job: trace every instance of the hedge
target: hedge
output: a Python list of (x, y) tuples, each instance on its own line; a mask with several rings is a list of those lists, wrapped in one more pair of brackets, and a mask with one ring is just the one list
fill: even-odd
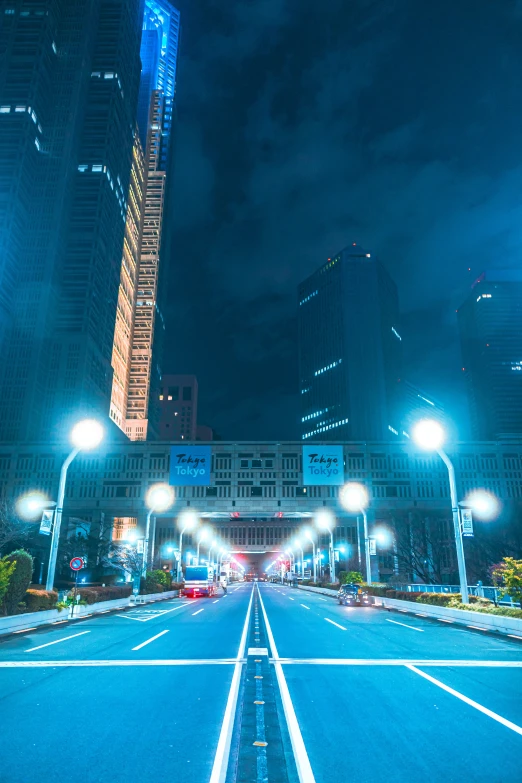
[(132, 592), (132, 585), (120, 586), (93, 587), (79, 588), (76, 594), (80, 595), (80, 599), (89, 605), (99, 602), (114, 600), (125, 598), (130, 596)]
[(24, 601), (28, 612), (33, 612), (49, 610), (56, 608), (58, 597), (57, 592), (40, 589), (28, 589), (25, 594)]
[(12, 552), (2, 559), (7, 562), (15, 563), (15, 568), (9, 579), (9, 583), (0, 608), (0, 613), (4, 615), (13, 615), (17, 613), (19, 609), (19, 604), (23, 601), (26, 591), (30, 584), (33, 570), (33, 559), (31, 555), (23, 549), (19, 549)]

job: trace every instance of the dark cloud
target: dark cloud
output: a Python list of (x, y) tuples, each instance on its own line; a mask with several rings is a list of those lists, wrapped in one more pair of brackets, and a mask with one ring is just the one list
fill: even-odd
[(455, 312), (471, 281), (485, 267), (519, 266), (521, 237), (521, 129), (522, 15), (520, 2), (469, 0), (420, 3), (416, 0), (325, 0), (321, 5), (309, 0), (195, 1), (180, 3), (183, 27), (178, 84), (179, 125), (173, 218), (175, 224), (165, 370), (197, 372), (204, 416), (228, 438), (283, 438), (297, 436), (296, 284), (351, 240), (376, 251), (398, 284), (404, 313), (403, 331), (408, 375), (444, 399), (460, 423), (464, 411)]

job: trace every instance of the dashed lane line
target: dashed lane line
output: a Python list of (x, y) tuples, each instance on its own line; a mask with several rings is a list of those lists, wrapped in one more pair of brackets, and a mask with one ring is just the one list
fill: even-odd
[(198, 615), (200, 613), (204, 611), (203, 607), (202, 609), (197, 610), (196, 612), (192, 613), (192, 616)]
[(414, 630), (420, 632), (424, 632), (424, 630), (396, 621), (386, 618), (386, 621), (394, 624)]
[(308, 610), (310, 610), (310, 607), (307, 606), (303, 604), (301, 604), (299, 605)]
[(152, 642), (169, 632), (168, 630), (165, 630), (161, 632), (142, 643), (132, 648), (132, 651), (136, 651), (141, 649)]
[(328, 618), (324, 618), (325, 620), (326, 621), (344, 631), (348, 631), (346, 630), (348, 629), (339, 624), (333, 621)]
[(444, 683), (419, 669), (415, 665), (408, 664), (407, 668), (435, 685), (450, 694), (482, 713), (518, 734), (522, 736), (522, 728), (485, 707), (452, 688), (444, 684)]
[(31, 648), (24, 652), (32, 652), (49, 646), (63, 642), (69, 641), (69, 640), (91, 632), (87, 630), (88, 631), (83, 631), (66, 637)]

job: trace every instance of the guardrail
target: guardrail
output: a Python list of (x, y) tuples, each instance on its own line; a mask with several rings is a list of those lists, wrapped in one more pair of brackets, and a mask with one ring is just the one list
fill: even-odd
[[(389, 589), (408, 592), (460, 593), (460, 585), (432, 584), (393, 584), (389, 583), (385, 586)], [(514, 608), (519, 608), (510, 596), (500, 596), (501, 590), (494, 586), (472, 585), (468, 585), (468, 591), (470, 595), (487, 598), (495, 603)]]

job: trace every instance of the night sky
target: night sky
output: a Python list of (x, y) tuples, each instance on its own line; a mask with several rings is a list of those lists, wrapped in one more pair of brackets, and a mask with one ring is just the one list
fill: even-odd
[(398, 284), (403, 317), (401, 326), (405, 353), (405, 376), (445, 402), (460, 437), (468, 436), (455, 309), (463, 302), (472, 281), (486, 268), (520, 267), (522, 228), (522, 0), (178, 0), (183, 24), (177, 83), (178, 131), (172, 219), (174, 230), (170, 269), (165, 372), (196, 373), (200, 390), (200, 422), (213, 426), (224, 439), (288, 439), (298, 437), (298, 381), (296, 335), (296, 285), (336, 252), (354, 241), (377, 254)]

